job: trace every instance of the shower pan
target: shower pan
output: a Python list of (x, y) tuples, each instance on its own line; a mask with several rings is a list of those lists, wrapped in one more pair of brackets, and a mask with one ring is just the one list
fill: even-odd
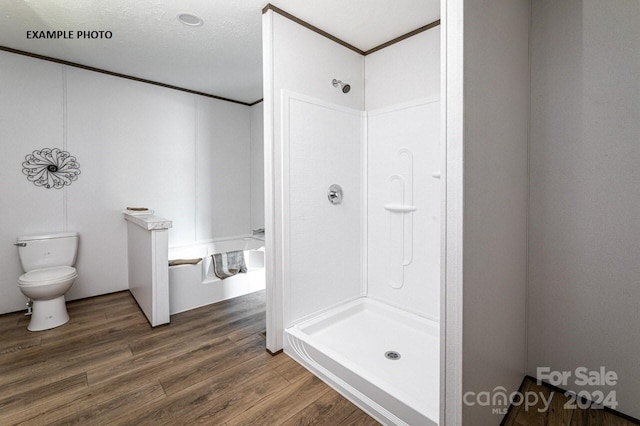
[(287, 353), (316, 374), (331, 384), (379, 421), (396, 425), (435, 425), (439, 407), (439, 369), (434, 367), (439, 365), (439, 327), (437, 322), (415, 315), (368, 297), (363, 297), (336, 307), (313, 318), (290, 327), (286, 332)]

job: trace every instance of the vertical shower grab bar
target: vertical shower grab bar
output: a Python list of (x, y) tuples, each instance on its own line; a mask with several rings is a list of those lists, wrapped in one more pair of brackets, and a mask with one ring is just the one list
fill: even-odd
[(390, 203), (383, 206), (390, 213), (389, 242), (391, 272), (390, 287), (398, 289), (404, 285), (404, 268), (412, 263), (413, 259), (413, 212), (417, 209), (413, 204), (413, 154), (409, 149), (403, 148), (398, 151), (396, 169), (401, 173), (391, 175), (389, 179), (390, 191)]

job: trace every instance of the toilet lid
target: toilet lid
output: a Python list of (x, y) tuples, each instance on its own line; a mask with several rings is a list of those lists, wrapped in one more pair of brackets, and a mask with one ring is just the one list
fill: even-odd
[(54, 281), (65, 280), (77, 276), (77, 273), (75, 268), (68, 266), (60, 266), (58, 267), (38, 269), (27, 272), (19, 277), (18, 282), (23, 285), (26, 285), (42, 283), (49, 281)]

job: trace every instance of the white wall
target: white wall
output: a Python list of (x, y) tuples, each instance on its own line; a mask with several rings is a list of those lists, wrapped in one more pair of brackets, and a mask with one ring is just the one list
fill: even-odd
[[(640, 178), (640, 88), (638, 77), (640, 73), (640, 3), (632, 1), (567, 0), (562, 2), (537, 0), (532, 2), (532, 67), (530, 252), (529, 259), (529, 346), (528, 373), (535, 375), (537, 366), (572, 372), (580, 365), (597, 371), (602, 366), (617, 373), (620, 382), (614, 387), (621, 411), (640, 418), (640, 375), (637, 358), (640, 341), (638, 306), (640, 299), (640, 220), (640, 194), (637, 189)], [(565, 388), (579, 390), (572, 376)]]
[[(440, 306), (440, 180), (432, 176), (441, 169), (440, 138), (440, 27), (435, 27), (365, 57), (365, 95), (368, 114), (367, 142), (368, 248), (367, 295), (438, 321)], [(398, 183), (389, 179), (394, 175), (400, 175), (404, 183), (405, 202), (418, 207), (415, 212), (406, 214), (390, 213), (382, 207), (395, 201), (390, 186)], [(395, 289), (401, 281), (403, 286)]]
[(440, 62), (440, 25), (366, 56), (365, 61), (365, 102), (366, 110), (370, 111), (422, 98), (440, 97), (440, 75), (441, 71)]
[[(265, 151), (273, 156), (265, 159), (265, 203), (267, 215), (265, 219), (266, 236), (267, 296), (270, 308), (267, 312), (267, 348), (272, 351), (282, 349), (282, 316), (283, 308), (280, 303), (282, 292), (282, 264), (276, 260), (282, 259), (282, 190), (281, 170), (282, 144), (281, 122), (282, 118), (282, 90), (288, 90), (317, 98), (330, 103), (360, 110), (364, 108), (364, 61), (362, 56), (269, 10), (263, 17), (264, 105), (265, 125)], [(341, 90), (332, 86), (331, 82), (334, 77), (352, 85), (350, 94), (343, 94)], [(314, 239), (322, 238), (309, 224), (307, 237)]]
[(263, 103), (261, 102), (251, 107), (251, 184), (251, 230), (264, 229), (265, 223), (264, 208), (264, 196), (265, 192), (264, 187), (264, 113)]
[[(23, 309), (25, 299), (16, 286), (17, 278), (22, 272), (13, 242), (18, 235), (49, 231), (74, 230), (80, 232), (80, 250), (77, 265), (79, 277), (68, 294), (69, 300), (127, 289), (126, 228), (121, 212), (125, 206), (143, 205), (155, 209), (157, 214), (173, 220), (174, 227), (170, 232), (170, 245), (180, 245), (200, 240), (250, 233), (250, 107), (225, 102), (0, 51), (0, 174), (3, 182), (0, 239), (0, 313)], [(64, 148), (77, 157), (81, 170), (78, 180), (63, 190), (36, 188), (21, 172), (21, 164), (26, 154), (45, 147)]]
[(29, 60), (23, 57), (1, 52), (0, 57), (0, 178), (1, 183), (0, 230), (0, 313), (24, 309), (26, 300), (17, 287), (17, 279), (22, 271), (14, 244), (16, 236), (63, 229), (64, 217), (64, 192), (59, 190), (44, 190), (27, 181), (21, 170), (25, 155), (36, 149), (63, 145), (63, 108), (62, 97), (64, 86), (61, 68), (54, 64)]
[[(496, 386), (503, 386), (510, 392), (516, 391), (525, 373), (526, 329), (525, 325), (527, 249), (527, 166), (529, 95), (528, 35), (530, 4), (528, 0), (466, 0), (464, 4), (464, 152), (459, 160), (463, 166), (464, 189), (463, 246), (463, 326), (462, 383), (464, 392), (491, 392)], [(462, 424), (493, 425), (500, 423), (501, 415), (492, 414), (492, 407), (464, 405), (462, 412)], [(456, 151), (455, 145), (446, 148)]]
[(250, 107), (242, 105), (214, 100), (204, 97), (196, 97), (197, 101), (195, 111), (197, 122), (195, 151), (191, 150), (190, 154), (196, 158), (198, 172), (194, 174), (196, 195), (195, 206), (185, 207), (196, 216), (195, 233), (195, 240), (205, 240), (213, 238), (250, 234), (251, 200), (250, 182), (251, 178), (251, 164), (250, 141), (251, 136)]

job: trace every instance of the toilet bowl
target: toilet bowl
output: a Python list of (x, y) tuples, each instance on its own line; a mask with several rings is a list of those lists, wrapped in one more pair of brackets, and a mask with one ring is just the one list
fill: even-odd
[(33, 331), (40, 331), (57, 327), (64, 324), (69, 321), (64, 295), (71, 287), (75, 279), (78, 275), (74, 267), (63, 266), (61, 267), (47, 268), (34, 270), (20, 276), (18, 280), (18, 287), (24, 295), (32, 300), (32, 311), (31, 320), (28, 326), (28, 330)]
[(31, 331), (41, 331), (61, 326), (69, 321), (64, 294), (70, 289), (78, 275), (76, 269), (72, 266), (76, 260), (78, 237), (77, 233), (56, 233), (51, 234), (23, 237), (19, 237), (16, 243), (23, 268), (26, 272), (18, 278), (18, 287), (21, 292), (32, 301), (32, 311), (30, 323), (27, 328)]

